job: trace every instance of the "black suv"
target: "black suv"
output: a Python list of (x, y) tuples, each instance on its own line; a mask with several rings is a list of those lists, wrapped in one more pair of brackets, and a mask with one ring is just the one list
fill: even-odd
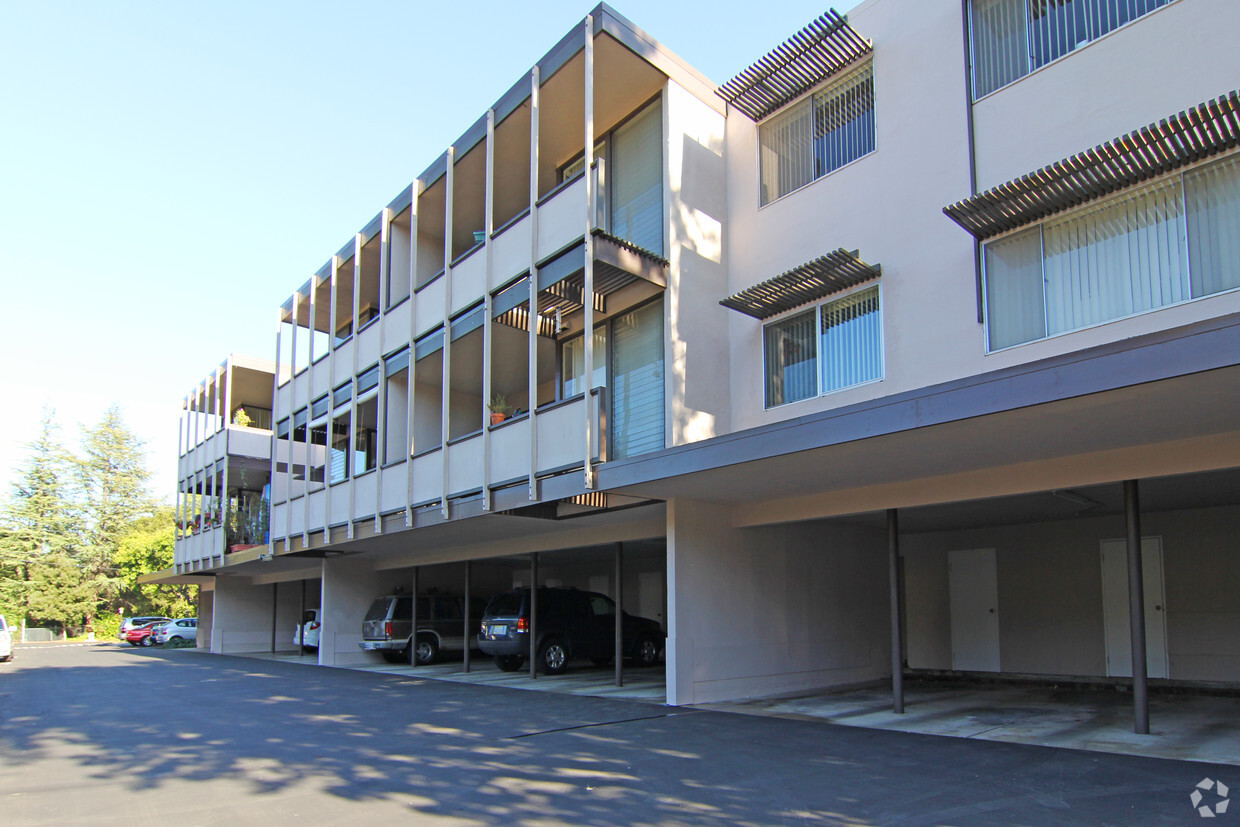
[[(562, 674), (571, 658), (588, 658), (597, 665), (606, 665), (614, 655), (615, 603), (608, 597), (598, 593), (568, 588), (539, 587), (537, 604), (537, 657), (540, 670), (550, 674)], [(498, 668), (504, 671), (515, 671), (521, 667), (530, 651), (529, 626), (529, 588), (522, 588), (499, 594), (492, 598), (483, 614), (478, 642), (479, 649), (486, 654), (492, 655)], [(657, 665), (666, 637), (659, 623), (650, 619), (626, 614), (622, 614), (622, 651), (639, 666), (647, 667)]]

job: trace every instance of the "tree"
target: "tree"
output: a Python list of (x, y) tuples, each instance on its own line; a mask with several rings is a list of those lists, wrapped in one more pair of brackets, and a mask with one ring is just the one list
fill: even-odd
[(160, 615), (172, 617), (184, 617), (194, 614), (198, 587), (189, 585), (140, 585), (137, 581), (140, 575), (172, 567), (175, 538), (174, 516), (171, 509), (161, 507), (155, 515), (134, 521), (119, 542), (112, 560), (121, 583), (117, 601), (122, 612), (129, 615)]
[(81, 521), (73, 500), (73, 461), (60, 442), (54, 414), (49, 408), (42, 413), (39, 436), (26, 446), (29, 456), (0, 511), (0, 601), (13, 617), (69, 621), (82, 603), (78, 589), (81, 578), (74, 561), (81, 544)]
[[(84, 577), (96, 591), (99, 603), (119, 590), (121, 584), (113, 568), (113, 559), (121, 539), (135, 520), (155, 514), (156, 504), (145, 488), (151, 475), (146, 466), (145, 443), (125, 424), (118, 406), (110, 406), (97, 426), (82, 428), (81, 453), (76, 462), (85, 526), (85, 542), (75, 555)], [(84, 617), (88, 631), (94, 631), (94, 611)]]

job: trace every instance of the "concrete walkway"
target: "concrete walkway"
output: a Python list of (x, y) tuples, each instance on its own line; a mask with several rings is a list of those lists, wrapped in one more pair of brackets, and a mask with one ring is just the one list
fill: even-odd
[(757, 715), (806, 719), (858, 727), (1156, 757), (1203, 761), (1240, 766), (1240, 698), (1153, 692), (1150, 704), (1150, 736), (1133, 733), (1132, 696), (1109, 689), (1090, 690), (960, 682), (911, 682), (906, 683), (906, 705), (904, 715), (893, 713), (890, 687), (782, 698), (697, 705), (701, 708)]

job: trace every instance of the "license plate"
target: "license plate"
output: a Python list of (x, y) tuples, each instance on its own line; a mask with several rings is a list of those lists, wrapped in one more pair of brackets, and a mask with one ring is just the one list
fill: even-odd
[(379, 643), (375, 642), (365, 642), (362, 647), (366, 650), (375, 650), (379, 648)]
[(494, 625), (490, 626), (490, 635), (493, 636), (507, 635), (507, 625), (502, 624), (500, 625)]

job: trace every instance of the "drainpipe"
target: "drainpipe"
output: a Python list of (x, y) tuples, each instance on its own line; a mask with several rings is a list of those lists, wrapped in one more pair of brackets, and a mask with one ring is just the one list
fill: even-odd
[[(970, 0), (961, 0), (962, 17), (963, 47), (964, 52), (967, 149), (969, 161), (969, 195), (977, 195), (977, 172), (975, 134), (973, 110), (973, 90), (972, 79), (970, 18), (969, 7)], [(982, 276), (982, 251), (980, 242), (973, 236), (976, 310), (978, 324), (984, 323), (984, 302)]]

